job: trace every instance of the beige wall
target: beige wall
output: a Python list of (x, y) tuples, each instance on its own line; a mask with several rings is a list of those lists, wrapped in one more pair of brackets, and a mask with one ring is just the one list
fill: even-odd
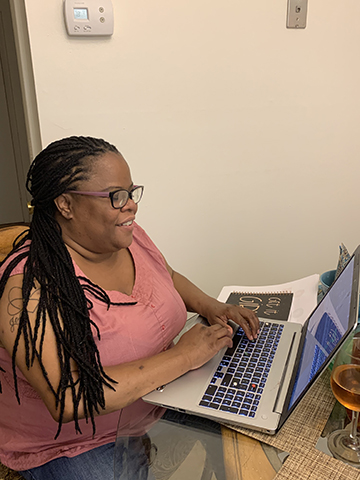
[(340, 241), (352, 251), (360, 240), (358, 193), (360, 139), (359, 130), (360, 103), (359, 28), (360, 5), (359, 1), (309, 0), (308, 25), (304, 31), (285, 29), (286, 1), (259, 1), (160, 0), (114, 1), (115, 31), (112, 38), (71, 38), (66, 35), (61, 0), (26, 0), (43, 145), (63, 136), (75, 134), (100, 136), (116, 144), (131, 165), (134, 182), (145, 184), (146, 188), (138, 219), (161, 249), (172, 266), (187, 275), (210, 294), (217, 295), (224, 284), (259, 284), (280, 283), (335, 267)]

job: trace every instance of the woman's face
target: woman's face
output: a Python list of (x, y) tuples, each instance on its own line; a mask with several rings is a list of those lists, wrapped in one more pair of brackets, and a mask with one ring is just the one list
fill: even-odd
[[(110, 198), (96, 197), (74, 194), (66, 194), (69, 198), (71, 216), (65, 224), (65, 228), (61, 225), (65, 242), (73, 245), (74, 242), (82, 248), (92, 253), (109, 253), (117, 251), (123, 248), (128, 248), (132, 242), (135, 217), (138, 207), (130, 198), (124, 207), (115, 210), (112, 206)], [(77, 184), (77, 191), (102, 192), (109, 192), (122, 188), (131, 191), (133, 184), (129, 168), (125, 160), (120, 154), (109, 152), (94, 161), (90, 171), (90, 179)]]

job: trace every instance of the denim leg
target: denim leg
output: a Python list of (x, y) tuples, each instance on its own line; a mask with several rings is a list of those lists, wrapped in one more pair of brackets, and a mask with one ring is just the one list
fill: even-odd
[[(39, 467), (20, 472), (26, 480), (95, 480), (114, 480), (114, 449), (115, 443), (114, 442), (101, 446), (71, 458), (63, 457), (53, 460)], [(130, 441), (129, 444), (118, 446), (118, 456), (126, 458), (126, 463), (123, 470), (115, 480), (147, 480), (147, 463), (143, 458), (146, 454), (137, 441)], [(121, 449), (125, 450), (121, 453)]]

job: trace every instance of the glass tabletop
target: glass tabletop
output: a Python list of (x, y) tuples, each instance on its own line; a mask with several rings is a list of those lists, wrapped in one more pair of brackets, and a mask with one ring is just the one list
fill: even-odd
[(120, 412), (114, 458), (114, 476), (115, 480), (239, 480), (273, 480), (286, 458), (287, 453), (248, 437), (208, 419), (169, 410), (164, 410), (164, 414), (144, 433), (134, 436), (123, 435), (122, 418)]

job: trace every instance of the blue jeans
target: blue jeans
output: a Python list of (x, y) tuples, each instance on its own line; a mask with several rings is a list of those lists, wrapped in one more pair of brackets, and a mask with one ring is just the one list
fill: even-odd
[[(114, 480), (114, 451), (115, 441), (71, 458), (65, 457), (61, 457), (53, 460), (41, 466), (24, 471), (18, 472), (27, 480)], [(131, 480), (144, 480), (148, 478), (148, 461), (141, 440), (131, 437), (123, 448), (129, 448), (130, 454), (127, 450), (123, 455), (126, 460), (125, 469), (118, 479)], [(117, 446), (118, 455), (122, 456), (118, 449), (122, 446)]]

